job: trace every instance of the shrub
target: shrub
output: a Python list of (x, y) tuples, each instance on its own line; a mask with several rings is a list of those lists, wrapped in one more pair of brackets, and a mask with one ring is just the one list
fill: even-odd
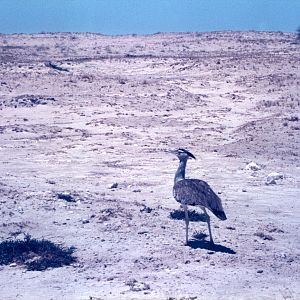
[(11, 240), (0, 243), (0, 265), (8, 265), (12, 263), (16, 263), (18, 265), (25, 265), (28, 271), (40, 271), (45, 270), (48, 268), (54, 268), (61, 267), (65, 265), (69, 265), (77, 260), (72, 255), (75, 249), (74, 247), (66, 248), (66, 249), (54, 244), (53, 242), (46, 240), (40, 240), (32, 239), (28, 234), (24, 240)]

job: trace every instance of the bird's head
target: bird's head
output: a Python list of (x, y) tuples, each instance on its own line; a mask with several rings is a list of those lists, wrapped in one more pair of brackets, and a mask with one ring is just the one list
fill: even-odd
[(171, 149), (170, 153), (175, 154), (178, 158), (179, 160), (196, 159), (196, 157), (190, 152), (182, 148), (178, 148), (180, 149), (172, 150)]

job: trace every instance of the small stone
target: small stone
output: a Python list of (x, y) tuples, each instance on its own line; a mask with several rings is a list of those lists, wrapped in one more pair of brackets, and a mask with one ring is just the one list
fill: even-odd
[(90, 222), (88, 219), (82, 219), (82, 224), (86, 224)]
[(226, 229), (231, 230), (236, 230), (236, 228), (232, 226), (227, 226)]
[(268, 174), (266, 181), (266, 185), (275, 184), (276, 184), (276, 181), (282, 179), (283, 179), (283, 174), (281, 173), (276, 172), (272, 172)]
[(11, 267), (16, 267), (18, 265), (16, 263), (12, 263), (8, 266)]
[(250, 162), (245, 168), (247, 170), (257, 171), (261, 169), (261, 167), (254, 162)]
[(22, 207), (18, 207), (18, 209), (17, 209), (20, 214), (23, 214), (24, 212), (23, 208)]
[(263, 273), (263, 270), (259, 269), (261, 270), (257, 270), (257, 273)]
[(141, 212), (151, 213), (153, 209), (145, 205), (142, 206), (144, 207), (140, 209), (140, 213)]
[(61, 199), (66, 201), (67, 202), (76, 202), (76, 201), (73, 196), (69, 193), (57, 193), (58, 200), (59, 199)]
[(115, 278), (115, 276), (111, 276), (107, 278), (107, 281), (113, 281)]
[(130, 287), (130, 290), (133, 291), (137, 292), (140, 291), (150, 290), (150, 285), (146, 283), (142, 282), (139, 282), (135, 279), (130, 279), (126, 281), (125, 284)]
[(109, 186), (110, 189), (114, 189), (118, 187), (118, 183), (114, 183)]
[(138, 231), (138, 234), (148, 234), (150, 232), (146, 231)]

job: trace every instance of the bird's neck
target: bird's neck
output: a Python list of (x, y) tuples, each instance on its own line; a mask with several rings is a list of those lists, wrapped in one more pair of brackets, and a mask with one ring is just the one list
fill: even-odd
[(179, 164), (179, 166), (176, 172), (174, 180), (174, 183), (176, 183), (181, 180), (185, 179), (185, 172), (187, 161), (188, 160), (181, 160)]

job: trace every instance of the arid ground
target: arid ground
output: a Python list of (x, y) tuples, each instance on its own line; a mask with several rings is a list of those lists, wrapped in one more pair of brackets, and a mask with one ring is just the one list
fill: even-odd
[[(145, 36), (108, 36), (97, 34), (59, 33), (0, 35), (0, 196), (1, 210), (0, 241), (23, 239), (25, 235), (49, 240), (64, 247), (75, 247), (77, 262), (69, 266), (41, 271), (27, 271), (21, 264), (0, 265), (0, 299), (51, 299), (82, 300), (113, 299), (269, 299), (300, 299), (300, 204), (300, 45), (296, 43), (296, 35), (278, 32), (215, 32), (209, 33), (156, 34)], [(212, 215), (212, 229), (216, 246), (212, 249), (208, 243), (208, 231), (199, 209), (190, 207), (190, 244), (185, 246), (185, 224), (180, 206), (172, 197), (173, 180), (179, 159), (166, 151), (179, 147), (190, 150), (198, 159), (188, 161), (187, 177), (206, 180), (221, 198), (228, 219), (222, 222)], [(267, 185), (268, 173), (278, 172), (283, 177)], [(253, 161), (258, 167), (245, 168)]]

